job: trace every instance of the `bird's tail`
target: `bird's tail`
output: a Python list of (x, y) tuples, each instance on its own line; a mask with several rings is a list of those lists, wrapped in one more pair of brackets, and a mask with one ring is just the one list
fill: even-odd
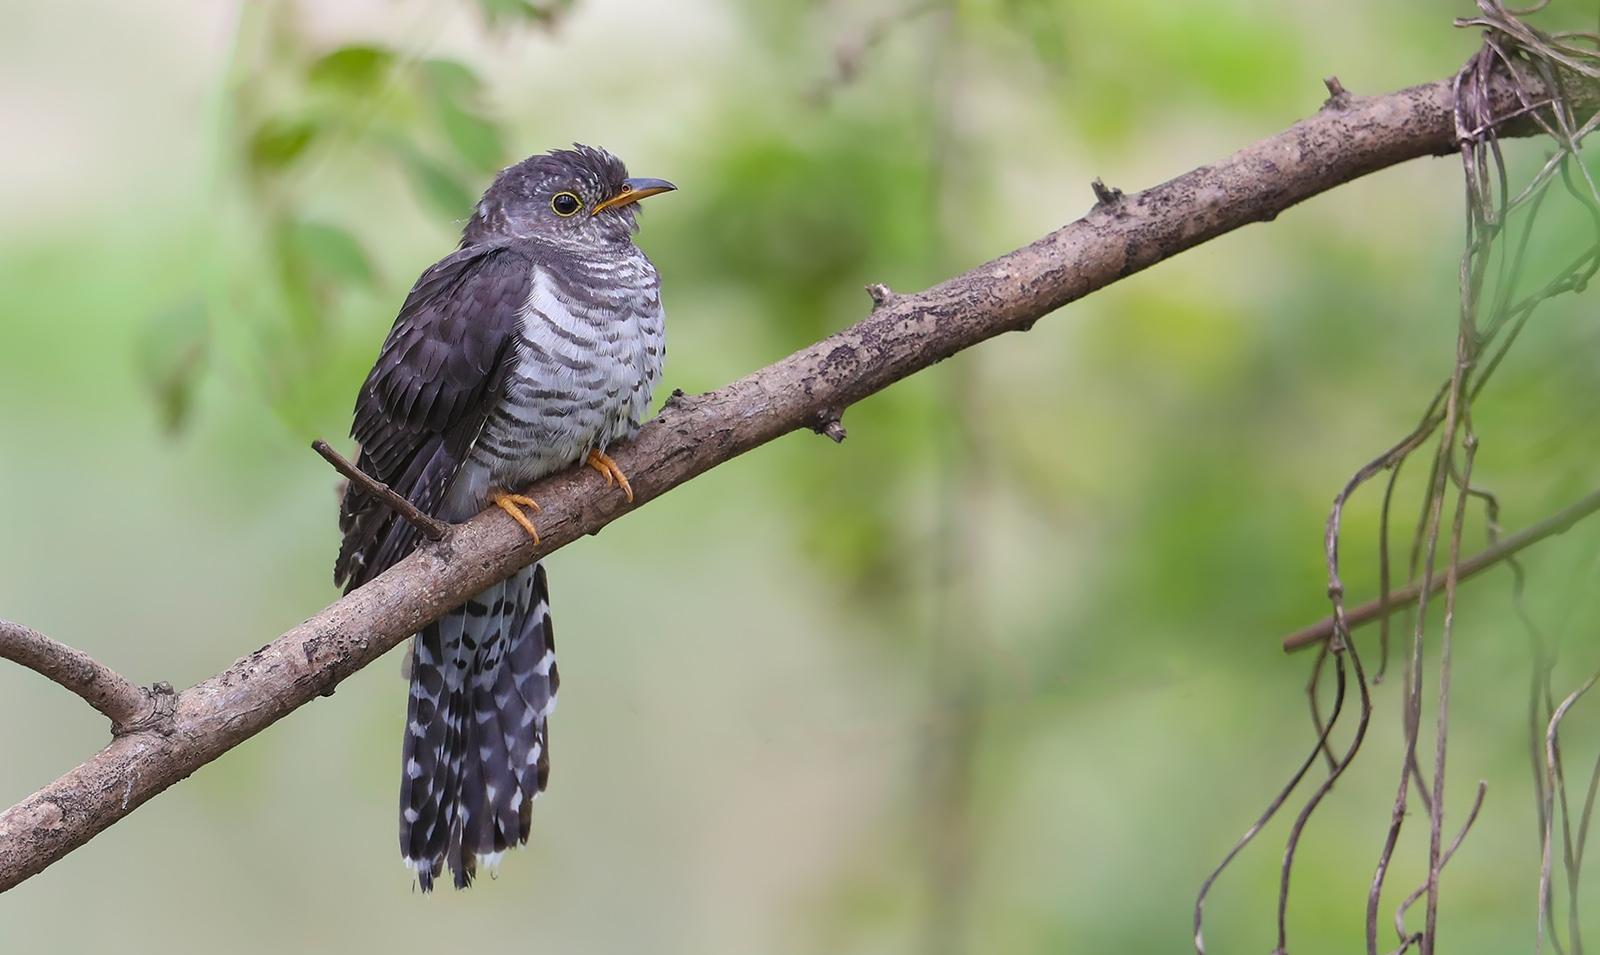
[(480, 862), (493, 868), (506, 850), (528, 841), (532, 801), (546, 786), (549, 764), (547, 720), (554, 708), (559, 681), (544, 569), (537, 564), (474, 598), (415, 635), (400, 800), (400, 846), (424, 893), (448, 864), (458, 889), (470, 885)]

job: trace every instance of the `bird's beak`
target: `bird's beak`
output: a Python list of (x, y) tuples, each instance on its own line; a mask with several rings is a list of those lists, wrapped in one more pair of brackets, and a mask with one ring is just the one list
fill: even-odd
[(675, 190), (676, 186), (666, 180), (647, 178), (631, 178), (624, 181), (622, 189), (615, 195), (595, 205), (590, 214), (595, 215), (606, 209), (624, 206), (654, 195)]

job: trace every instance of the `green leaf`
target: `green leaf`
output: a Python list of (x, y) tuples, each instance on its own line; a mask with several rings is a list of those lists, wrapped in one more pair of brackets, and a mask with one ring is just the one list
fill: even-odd
[(459, 102), (468, 102), (481, 93), (484, 83), (469, 66), (454, 60), (436, 58), (427, 60), (422, 64), (429, 84), (437, 94)]
[(371, 287), (376, 284), (375, 272), (359, 242), (351, 233), (338, 226), (299, 219), (288, 226), (286, 238), (288, 248), (306, 270), (338, 281)]
[(263, 121), (248, 138), (246, 150), (247, 160), (252, 171), (257, 173), (283, 170), (300, 158), (315, 139), (319, 131), (317, 125), (309, 119), (289, 119), (282, 117), (272, 117)]
[(369, 93), (375, 91), (389, 76), (396, 59), (392, 51), (374, 45), (354, 44), (336, 49), (312, 63), (306, 76), (312, 86), (330, 88), (351, 93)]
[(163, 427), (170, 433), (180, 432), (192, 413), (194, 394), (206, 364), (210, 341), (209, 321), (204, 304), (197, 298), (177, 305), (152, 317), (139, 334), (136, 348), (137, 360), (141, 377), (156, 403)]
[(536, 4), (527, 0), (478, 0), (478, 4), (483, 13), (485, 20), (492, 26), (497, 24), (502, 18), (541, 23), (546, 23), (552, 19), (556, 11), (563, 4)]
[(467, 67), (457, 62), (445, 60), (431, 60), (424, 64), (428, 90), (439, 124), (456, 153), (473, 169), (488, 172), (497, 171), (504, 163), (504, 147), (500, 128), (495, 122), (481, 115), (473, 108), (483, 88), (477, 76)]
[(439, 119), (447, 138), (460, 157), (473, 168), (486, 172), (496, 171), (504, 165), (504, 147), (499, 127), (491, 121), (460, 108), (455, 102), (441, 98), (437, 104)]
[(400, 150), (401, 158), (421, 199), (436, 212), (450, 221), (461, 221), (470, 214), (474, 203), (474, 197), (452, 172), (429, 157), (410, 147)]

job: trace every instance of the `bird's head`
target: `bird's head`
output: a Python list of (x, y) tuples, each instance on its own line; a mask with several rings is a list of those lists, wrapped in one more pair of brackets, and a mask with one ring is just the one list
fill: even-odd
[(623, 162), (605, 150), (575, 143), (574, 148), (535, 155), (503, 170), (485, 192), (463, 234), (464, 245), (496, 237), (531, 237), (571, 246), (598, 245), (628, 241), (637, 227), (638, 200), (675, 189), (671, 183), (657, 179), (630, 178)]

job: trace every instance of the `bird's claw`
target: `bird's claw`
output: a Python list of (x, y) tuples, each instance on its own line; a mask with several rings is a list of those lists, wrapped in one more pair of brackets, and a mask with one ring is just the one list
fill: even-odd
[(541, 541), (535, 525), (520, 508), (527, 507), (536, 513), (542, 510), (535, 500), (525, 495), (510, 493), (496, 490), (490, 492), (489, 501), (502, 510), (521, 526), (537, 545)]
[(625, 474), (613, 459), (601, 451), (590, 449), (587, 460), (588, 465), (597, 471), (605, 478), (607, 487), (615, 485), (620, 488), (629, 504), (634, 502), (634, 494), (630, 484)]

